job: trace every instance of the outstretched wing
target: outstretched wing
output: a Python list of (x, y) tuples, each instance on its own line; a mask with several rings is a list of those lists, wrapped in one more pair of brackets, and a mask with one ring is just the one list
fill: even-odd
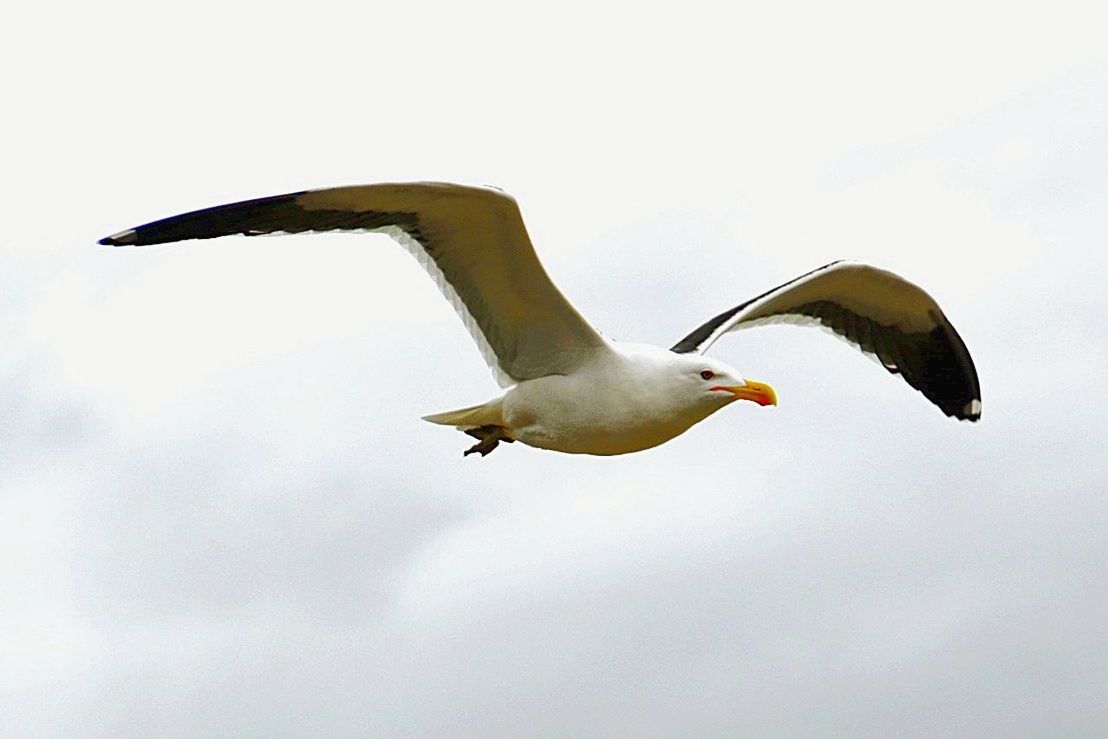
[(977, 373), (967, 347), (932, 297), (919, 287), (890, 272), (866, 265), (840, 261), (825, 265), (720, 314), (706, 322), (671, 348), (676, 353), (703, 353), (724, 333), (756, 325), (779, 322), (822, 325), (868, 354), (875, 356), (890, 373), (897, 373), (945, 413), (961, 420), (977, 421), (981, 414), (981, 397)]
[(454, 305), (501, 385), (543, 376), (569, 373), (593, 352), (607, 350), (606, 342), (573, 307), (552, 282), (536, 256), (515, 200), (500, 191), (440, 183), (418, 183), (354, 186), (305, 191), (213, 207), (160, 220), (104, 238), (101, 244), (137, 246), (239, 234), (252, 235), (320, 231), (369, 231), (386, 233), (405, 246), (434, 278), (447, 299)]

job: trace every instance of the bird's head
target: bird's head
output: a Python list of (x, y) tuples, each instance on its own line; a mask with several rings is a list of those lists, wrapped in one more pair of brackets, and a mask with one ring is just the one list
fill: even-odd
[(718, 408), (738, 400), (750, 400), (763, 406), (777, 404), (776, 394), (772, 387), (767, 384), (743, 378), (739, 372), (723, 362), (699, 355), (682, 355), (682, 361), (673, 369), (681, 375), (682, 384), (694, 395), (699, 403), (708, 403)]

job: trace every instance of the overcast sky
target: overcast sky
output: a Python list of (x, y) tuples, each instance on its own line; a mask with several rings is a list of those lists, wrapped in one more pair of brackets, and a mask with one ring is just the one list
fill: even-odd
[[(0, 32), (4, 106), (0, 377), (0, 730), (3, 735), (687, 735), (1102, 735), (1108, 723), (1108, 480), (1105, 371), (1108, 355), (1108, 59), (1097, 5), (937, 4), (896, 11), (887, 3), (779, 7), (774, 4), (643, 6), (375, 3), (153, 5), (110, 1), (79, 6), (22, 3)], [(857, 352), (809, 328), (760, 328), (721, 340), (711, 353), (777, 388), (780, 407), (732, 406), (661, 448), (619, 458), (571, 457), (515, 445), (463, 460), (468, 438), (418, 417), (483, 401), (499, 391), (459, 321), (414, 261), (384, 236), (243, 237), (132, 250), (97, 247), (98, 237), (183, 210), (317, 186), (425, 179), (496, 185), (517, 196), (540, 256), (570, 299), (609, 337), (670, 344), (717, 311), (836, 257), (863, 259), (906, 275), (935, 295), (970, 347), (980, 374), (985, 409), (980, 424), (956, 424)]]

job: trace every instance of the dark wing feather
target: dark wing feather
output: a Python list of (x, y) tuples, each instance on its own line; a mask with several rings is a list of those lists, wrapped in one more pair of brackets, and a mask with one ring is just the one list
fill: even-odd
[(310, 191), (293, 193), (255, 199), (203, 209), (163, 219), (101, 239), (100, 244), (118, 246), (141, 246), (195, 239), (207, 239), (238, 234), (250, 236), (278, 233), (301, 233), (311, 231), (354, 230), (370, 230), (396, 224), (418, 239), (418, 220), (415, 213), (387, 212), (369, 210), (315, 209), (308, 211), (298, 205), (298, 199)]
[(919, 287), (894, 274), (865, 265), (837, 261), (799, 277), (720, 314), (694, 330), (671, 349), (679, 353), (703, 352), (724, 333), (775, 320), (822, 325), (862, 350), (877, 357), (889, 372), (899, 374), (947, 415), (963, 420), (977, 421), (981, 413), (981, 395), (976, 369), (964, 342), (934, 300)]

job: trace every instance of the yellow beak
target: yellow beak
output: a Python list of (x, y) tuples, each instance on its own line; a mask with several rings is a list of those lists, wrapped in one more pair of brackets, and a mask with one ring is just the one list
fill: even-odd
[(730, 392), (738, 399), (749, 400), (757, 403), (762, 406), (771, 405), (777, 405), (777, 395), (770, 385), (751, 380), (747, 380), (745, 385), (737, 386), (716, 386), (710, 390), (722, 390)]

